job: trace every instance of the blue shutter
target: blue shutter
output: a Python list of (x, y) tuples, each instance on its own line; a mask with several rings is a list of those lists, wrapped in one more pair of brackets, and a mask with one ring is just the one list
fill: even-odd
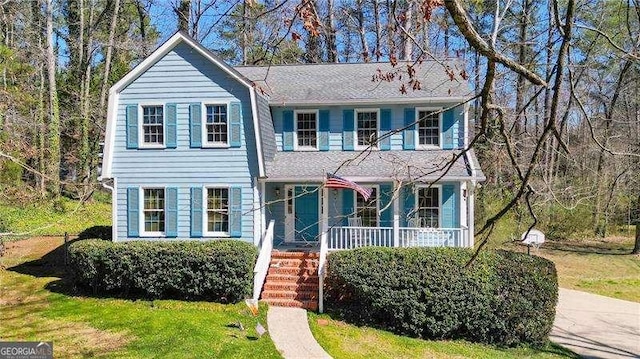
[(241, 133), (242, 115), (242, 111), (240, 102), (230, 102), (230, 115), (229, 113), (230, 120), (230, 147), (236, 148), (241, 146)]
[(165, 108), (166, 110), (166, 116), (165, 120), (166, 126), (166, 148), (177, 148), (177, 104), (166, 104)]
[(342, 211), (343, 217), (343, 225), (348, 225), (348, 217), (354, 214), (355, 211), (354, 206), (354, 190), (348, 189), (342, 189), (342, 201), (343, 213)]
[(354, 140), (354, 109), (344, 109), (343, 112), (343, 150), (348, 151), (353, 151), (355, 147)]
[(415, 123), (416, 119), (415, 112), (415, 108), (404, 108), (404, 122), (405, 128), (403, 132), (403, 150), (415, 150)]
[(414, 187), (411, 185), (406, 185), (403, 189), (402, 194), (403, 192), (403, 218), (401, 218), (404, 226), (408, 226), (408, 219), (415, 217), (415, 198)]
[(138, 149), (138, 105), (126, 105), (126, 149)]
[(171, 187), (166, 189), (165, 198), (165, 231), (166, 237), (174, 238), (177, 237), (177, 228), (178, 206), (178, 188)]
[(455, 117), (453, 109), (448, 109), (450, 110), (445, 111), (443, 115), (442, 132), (443, 130), (442, 136), (443, 142), (441, 145), (443, 149), (455, 149), (457, 142), (457, 135), (455, 132)]
[(293, 151), (294, 147), (294, 114), (292, 110), (283, 110), (283, 151)]
[(190, 231), (191, 237), (197, 238), (202, 237), (203, 223), (203, 202), (202, 187), (192, 187), (190, 191), (191, 199)]
[(242, 187), (234, 186), (229, 188), (229, 229), (231, 237), (242, 237), (242, 221), (241, 223), (242, 215)]
[(393, 213), (394, 209), (392, 204), (390, 204), (393, 198), (393, 184), (381, 184), (379, 187), (380, 192), (379, 195), (379, 200), (380, 202), (379, 207), (381, 211), (380, 214), (380, 227), (389, 227), (393, 226)]
[(319, 110), (319, 136), (318, 140), (319, 150), (324, 151), (328, 151), (330, 148), (329, 140), (330, 132), (330, 110)]
[(442, 197), (441, 201), (442, 205), (442, 213), (441, 217), (442, 219), (441, 228), (458, 228), (458, 217), (456, 214), (457, 210), (456, 186), (453, 184), (446, 184), (442, 186)]
[(128, 237), (139, 237), (139, 231), (140, 227), (139, 218), (139, 187), (127, 187), (127, 231)]
[(378, 145), (379, 145), (380, 150), (391, 150), (391, 142), (389, 132), (392, 126), (392, 114), (391, 109), (381, 109), (381, 115), (380, 124), (381, 136), (385, 137), (381, 138)]
[(202, 126), (201, 103), (193, 103), (195, 104), (190, 104), (189, 109), (190, 138), (190, 148), (198, 148), (202, 147)]

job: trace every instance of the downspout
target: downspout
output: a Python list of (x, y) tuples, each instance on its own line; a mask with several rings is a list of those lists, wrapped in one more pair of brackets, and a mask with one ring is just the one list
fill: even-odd
[(116, 213), (117, 205), (117, 193), (115, 189), (116, 187), (116, 179), (114, 178), (110, 179), (113, 181), (113, 186), (106, 183), (107, 178), (98, 178), (102, 186), (110, 191), (112, 196), (112, 241), (115, 242), (117, 237), (117, 217)]

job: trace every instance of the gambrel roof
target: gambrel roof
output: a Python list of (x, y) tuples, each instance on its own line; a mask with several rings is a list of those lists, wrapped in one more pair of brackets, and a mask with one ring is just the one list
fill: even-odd
[[(309, 105), (313, 104), (340, 105), (377, 104), (422, 102), (426, 99), (433, 102), (442, 101), (446, 102), (463, 101), (471, 97), (472, 93), (462, 75), (464, 68), (461, 62), (454, 60), (443, 63), (430, 60), (415, 64), (416, 76), (420, 83), (420, 89), (414, 90), (408, 84), (407, 63), (398, 63), (395, 67), (388, 63), (342, 63), (286, 65), (257, 67), (243, 66), (235, 67), (243, 76), (253, 81), (267, 94), (271, 105)], [(375, 75), (394, 73), (393, 81), (374, 80)], [(447, 66), (454, 75), (452, 80), (444, 67)], [(406, 94), (399, 91), (402, 84), (406, 85)]]

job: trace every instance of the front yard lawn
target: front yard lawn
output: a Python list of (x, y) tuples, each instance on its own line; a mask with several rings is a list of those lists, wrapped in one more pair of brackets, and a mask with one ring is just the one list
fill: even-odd
[[(33, 340), (54, 342), (55, 357), (79, 357), (96, 356), (101, 357), (190, 358), (194, 357), (239, 358), (257, 357), (264, 358), (280, 358), (279, 354), (267, 334), (258, 339), (255, 329), (257, 321), (266, 327), (266, 306), (261, 306), (261, 315), (257, 318), (252, 317), (244, 304), (224, 305), (215, 303), (166, 300), (151, 301), (85, 297), (75, 296), (67, 284), (59, 279), (61, 271), (47, 263), (39, 265), (24, 263), (38, 258), (61, 243), (60, 238), (36, 238), (28, 240), (7, 243), (7, 253), (0, 260), (0, 340)], [(243, 323), (244, 332), (235, 326), (238, 322)]]
[(504, 358), (578, 358), (574, 353), (550, 342), (545, 348), (533, 349), (528, 347), (503, 349), (464, 341), (430, 341), (400, 336), (386, 331), (365, 327), (360, 327), (335, 320), (325, 314), (321, 315), (309, 313), (309, 322), (313, 335), (320, 344), (332, 357), (337, 359), (344, 358), (354, 359), (361, 358), (390, 358), (475, 358), (479, 359)]
[[(537, 254), (554, 262), (558, 273), (559, 287), (577, 290), (630, 301), (640, 302), (640, 256), (630, 254), (635, 240), (630, 237), (612, 237), (605, 240), (593, 240), (548, 242), (544, 244), (538, 252), (532, 249), (532, 254)], [(526, 247), (520, 248), (512, 250), (526, 251)]]

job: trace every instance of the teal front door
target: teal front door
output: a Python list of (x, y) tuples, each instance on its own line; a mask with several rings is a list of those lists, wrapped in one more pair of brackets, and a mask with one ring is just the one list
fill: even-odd
[(286, 242), (304, 241), (305, 242), (318, 240), (319, 230), (319, 206), (320, 192), (317, 186), (286, 186), (286, 207), (285, 220), (286, 234), (285, 238)]

